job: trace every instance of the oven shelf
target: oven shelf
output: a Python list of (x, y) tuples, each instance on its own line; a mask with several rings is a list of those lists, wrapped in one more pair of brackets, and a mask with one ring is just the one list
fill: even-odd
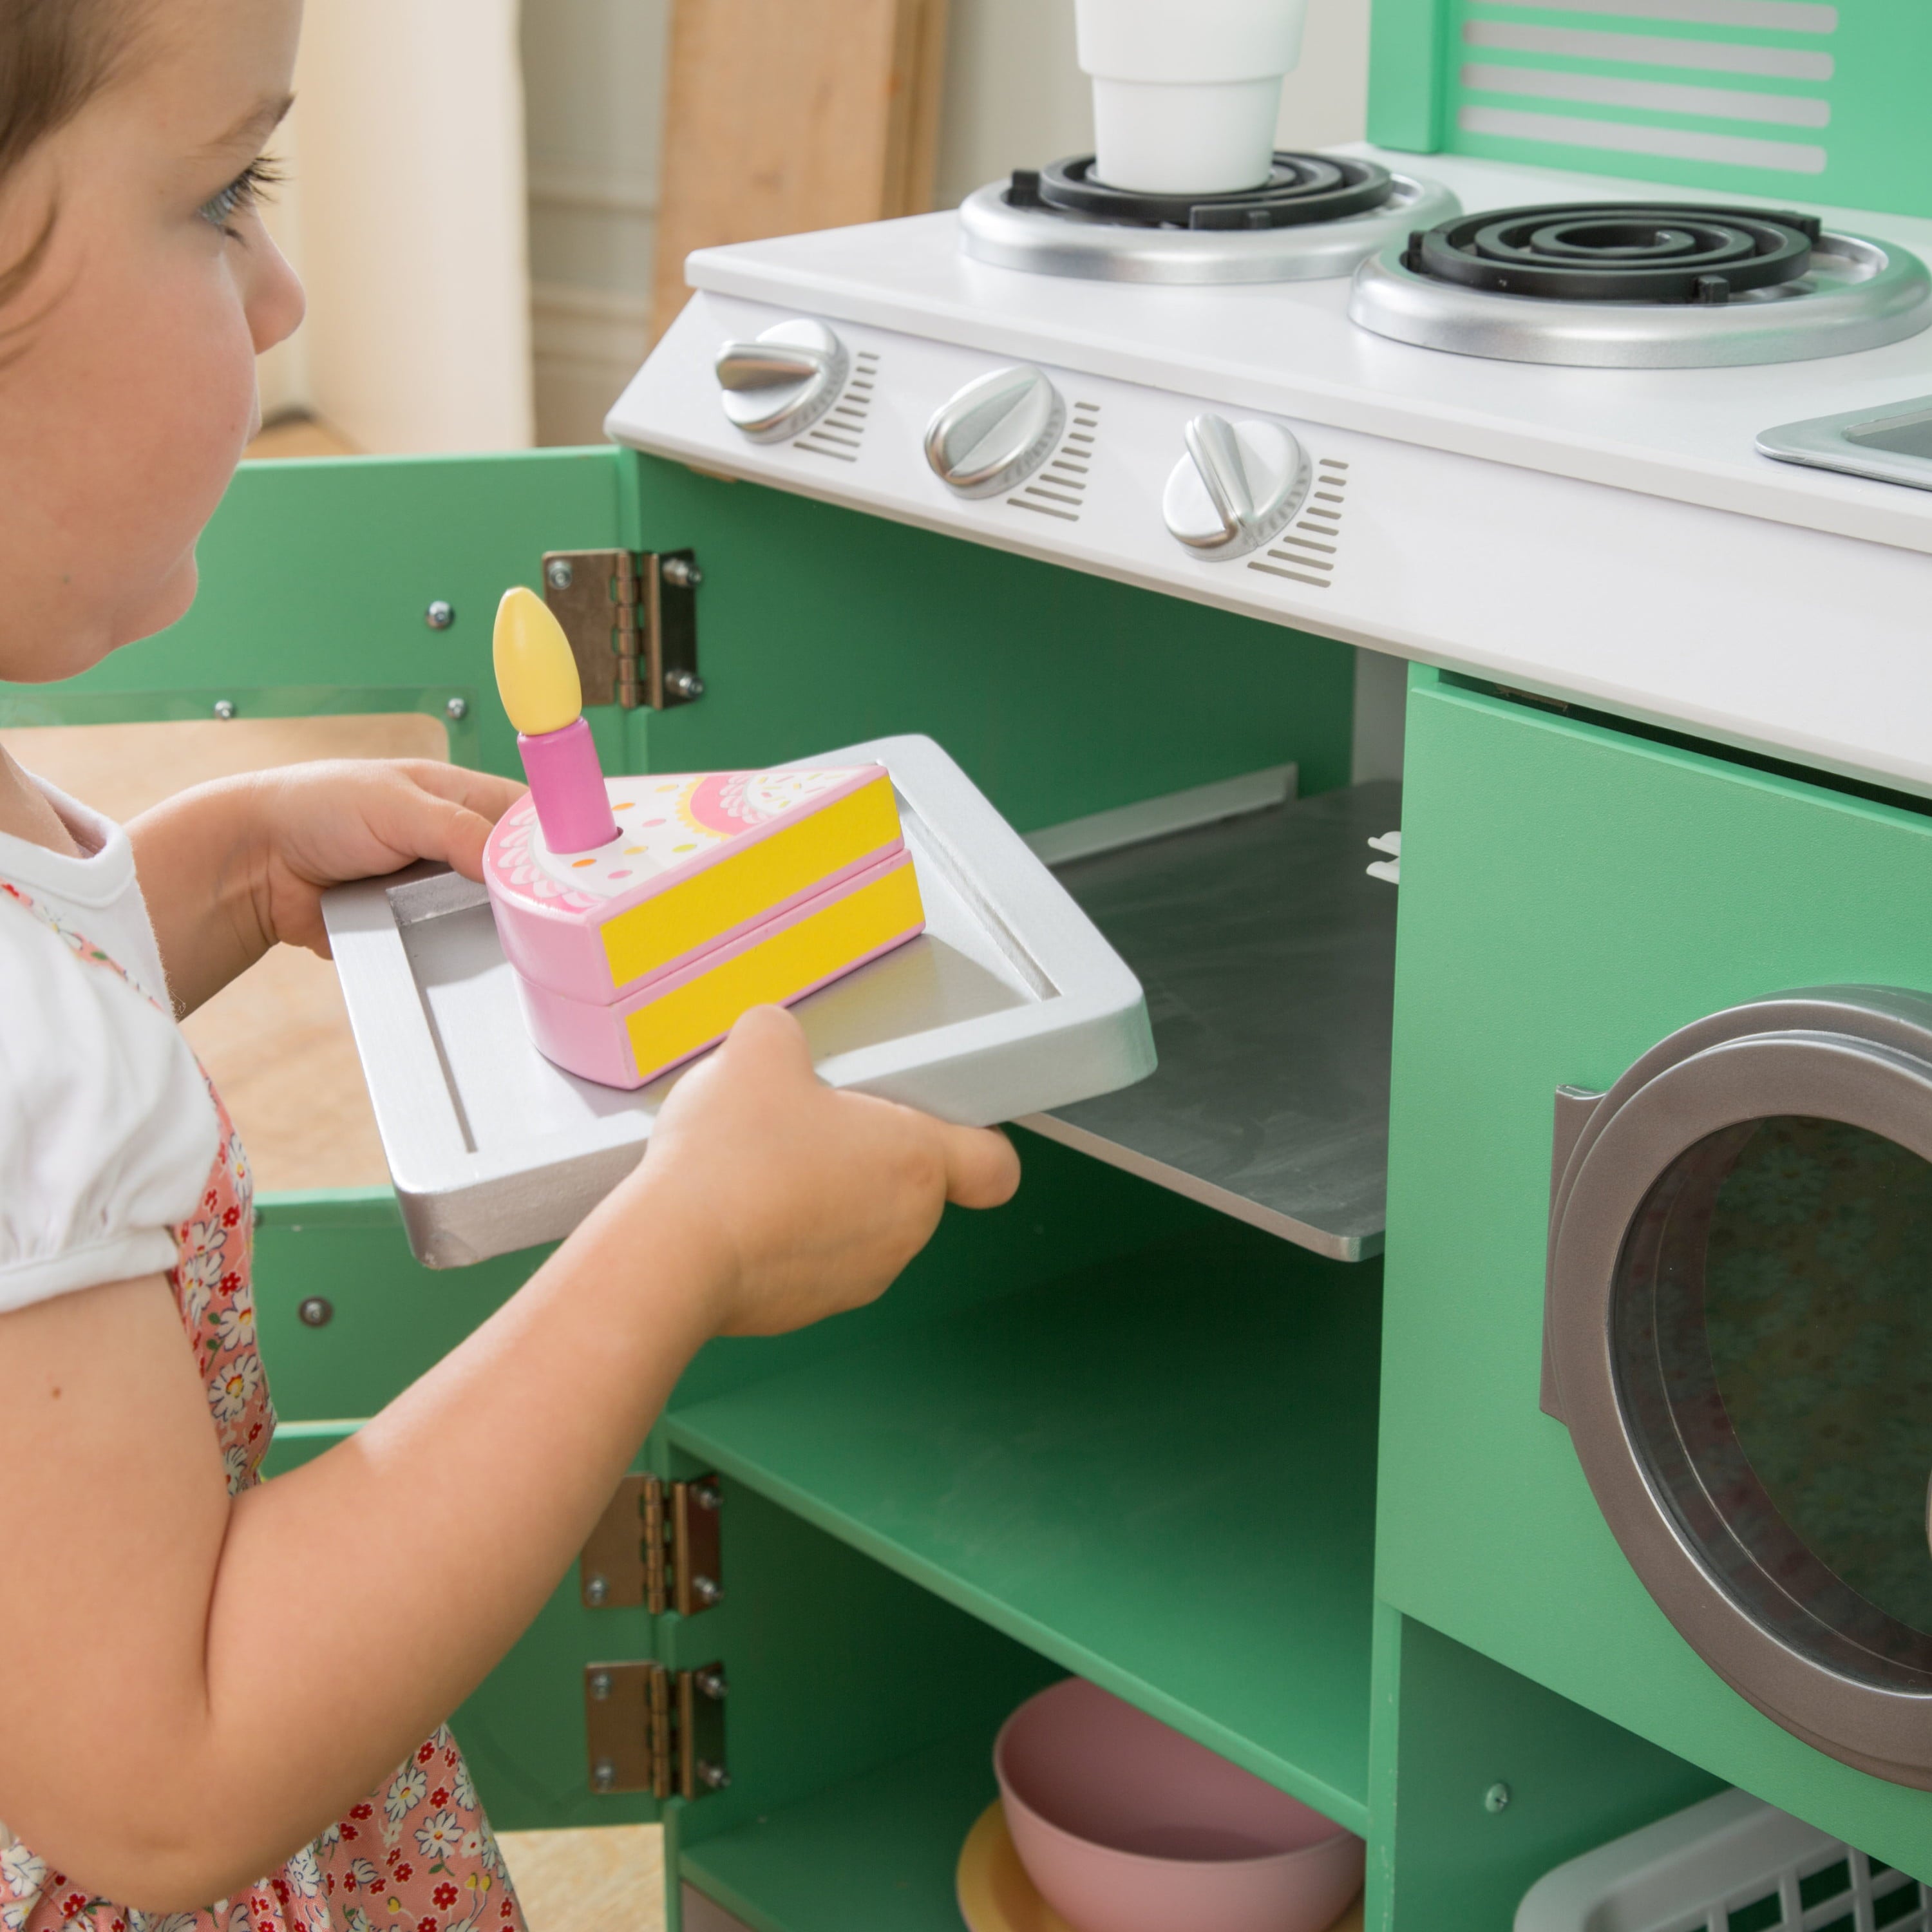
[(1351, 1275), (1235, 1226), (1208, 1222), (1201, 1233), (670, 1412), (671, 1442), (1067, 1669), (1089, 1677), (1358, 1831), (1365, 1829), (1379, 1304)]
[(973, 1822), (997, 1793), (991, 1762), (992, 1731), (965, 1733), (791, 1804), (720, 1837), (685, 1846), (681, 1862), (686, 1874), (725, 1908), (752, 1927), (796, 1932), (960, 1932), (954, 1880), (959, 1852)]
[(1057, 874), (1143, 981), (1161, 1064), (1155, 1074), (1136, 1086), (1025, 1121), (1034, 1130), (1332, 1258), (1354, 1261), (1380, 1252), (1384, 1239), (1396, 889), (1366, 874), (1369, 840), (1400, 825), (1400, 784), (1370, 782), (1060, 866)]

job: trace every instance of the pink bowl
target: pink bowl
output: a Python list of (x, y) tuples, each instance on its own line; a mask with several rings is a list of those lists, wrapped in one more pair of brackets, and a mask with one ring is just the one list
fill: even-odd
[(1363, 1841), (1315, 1810), (1084, 1680), (1069, 1678), (1032, 1698), (1009, 1718), (994, 1744), (994, 1762), (1009, 1828), (1022, 1861), (1042, 1896), (1081, 1932), (1327, 1932), (1360, 1889), (1365, 1864)]

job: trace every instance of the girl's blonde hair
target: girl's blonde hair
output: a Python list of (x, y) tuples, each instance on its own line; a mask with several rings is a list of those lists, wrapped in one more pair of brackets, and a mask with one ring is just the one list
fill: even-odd
[[(72, 119), (116, 75), (130, 48), (136, 15), (144, 0), (0, 0), (0, 189), (34, 148)], [(0, 270), (0, 307), (19, 294), (32, 279), (46, 256), (58, 215), (57, 203), (50, 206), (33, 243), (16, 260)]]

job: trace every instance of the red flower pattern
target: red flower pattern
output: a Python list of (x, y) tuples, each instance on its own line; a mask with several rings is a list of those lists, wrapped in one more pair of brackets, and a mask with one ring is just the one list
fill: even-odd
[[(226, 1390), (245, 1364), (254, 1390), (233, 1418), (211, 1414), (219, 1453), (240, 1472), (230, 1480), (240, 1490), (254, 1486), (274, 1433), (275, 1416), (252, 1335), (253, 1184), (245, 1155), (218, 1095), (214, 1096), (220, 1136), (209, 1181), (194, 1216), (172, 1232), (179, 1260), (169, 1276), (188, 1342), (211, 1394)], [(226, 1905), (220, 1918), (209, 1909), (169, 1918), (170, 1932), (226, 1932), (236, 1922), (260, 1932), (342, 1932), (342, 1922), (320, 1899), (334, 1896), (339, 1876), (344, 1893), (394, 1892), (386, 1924), (420, 1932), (455, 1932), (455, 1924), (429, 1911), (432, 1904), (444, 1913), (462, 1896), (452, 1877), (484, 1891), (500, 1887), (497, 1912), (503, 1932), (524, 1932), (514, 1891), (487, 1854), (446, 1858), (442, 1874), (425, 1874), (418, 1885), (415, 1866), (389, 1851), (392, 1876), (358, 1881), (350, 1866), (359, 1856), (358, 1826), (374, 1820), (382, 1806), (400, 1802), (388, 1781), (351, 1810), (337, 1831)], [(10, 1910), (6, 1921), (23, 1932), (56, 1932), (82, 1918), (97, 1932), (128, 1932), (131, 1917), (125, 1909), (71, 1888), (66, 1874), (49, 1870), (35, 1894), (22, 1896), (0, 1876), (0, 1907), (28, 1906), (23, 1918)], [(9, 882), (0, 880), (0, 892), (51, 926), (87, 968), (128, 976), (115, 962), (55, 922)], [(453, 1772), (460, 1756), (446, 1729), (438, 1729), (407, 1762), (425, 1767), (439, 1756)], [(463, 1809), (464, 1830), (488, 1833), (474, 1802)], [(445, 1808), (453, 1789), (467, 1782), (459, 1774), (439, 1784), (436, 1806)], [(0, 1828), (0, 1849), (13, 1844)]]

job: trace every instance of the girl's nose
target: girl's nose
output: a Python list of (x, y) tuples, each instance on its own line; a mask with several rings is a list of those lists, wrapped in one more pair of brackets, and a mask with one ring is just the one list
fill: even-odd
[(248, 259), (250, 278), (245, 296), (245, 307), (256, 352), (262, 353), (289, 338), (302, 322), (307, 308), (305, 294), (298, 276), (259, 222), (250, 238)]

